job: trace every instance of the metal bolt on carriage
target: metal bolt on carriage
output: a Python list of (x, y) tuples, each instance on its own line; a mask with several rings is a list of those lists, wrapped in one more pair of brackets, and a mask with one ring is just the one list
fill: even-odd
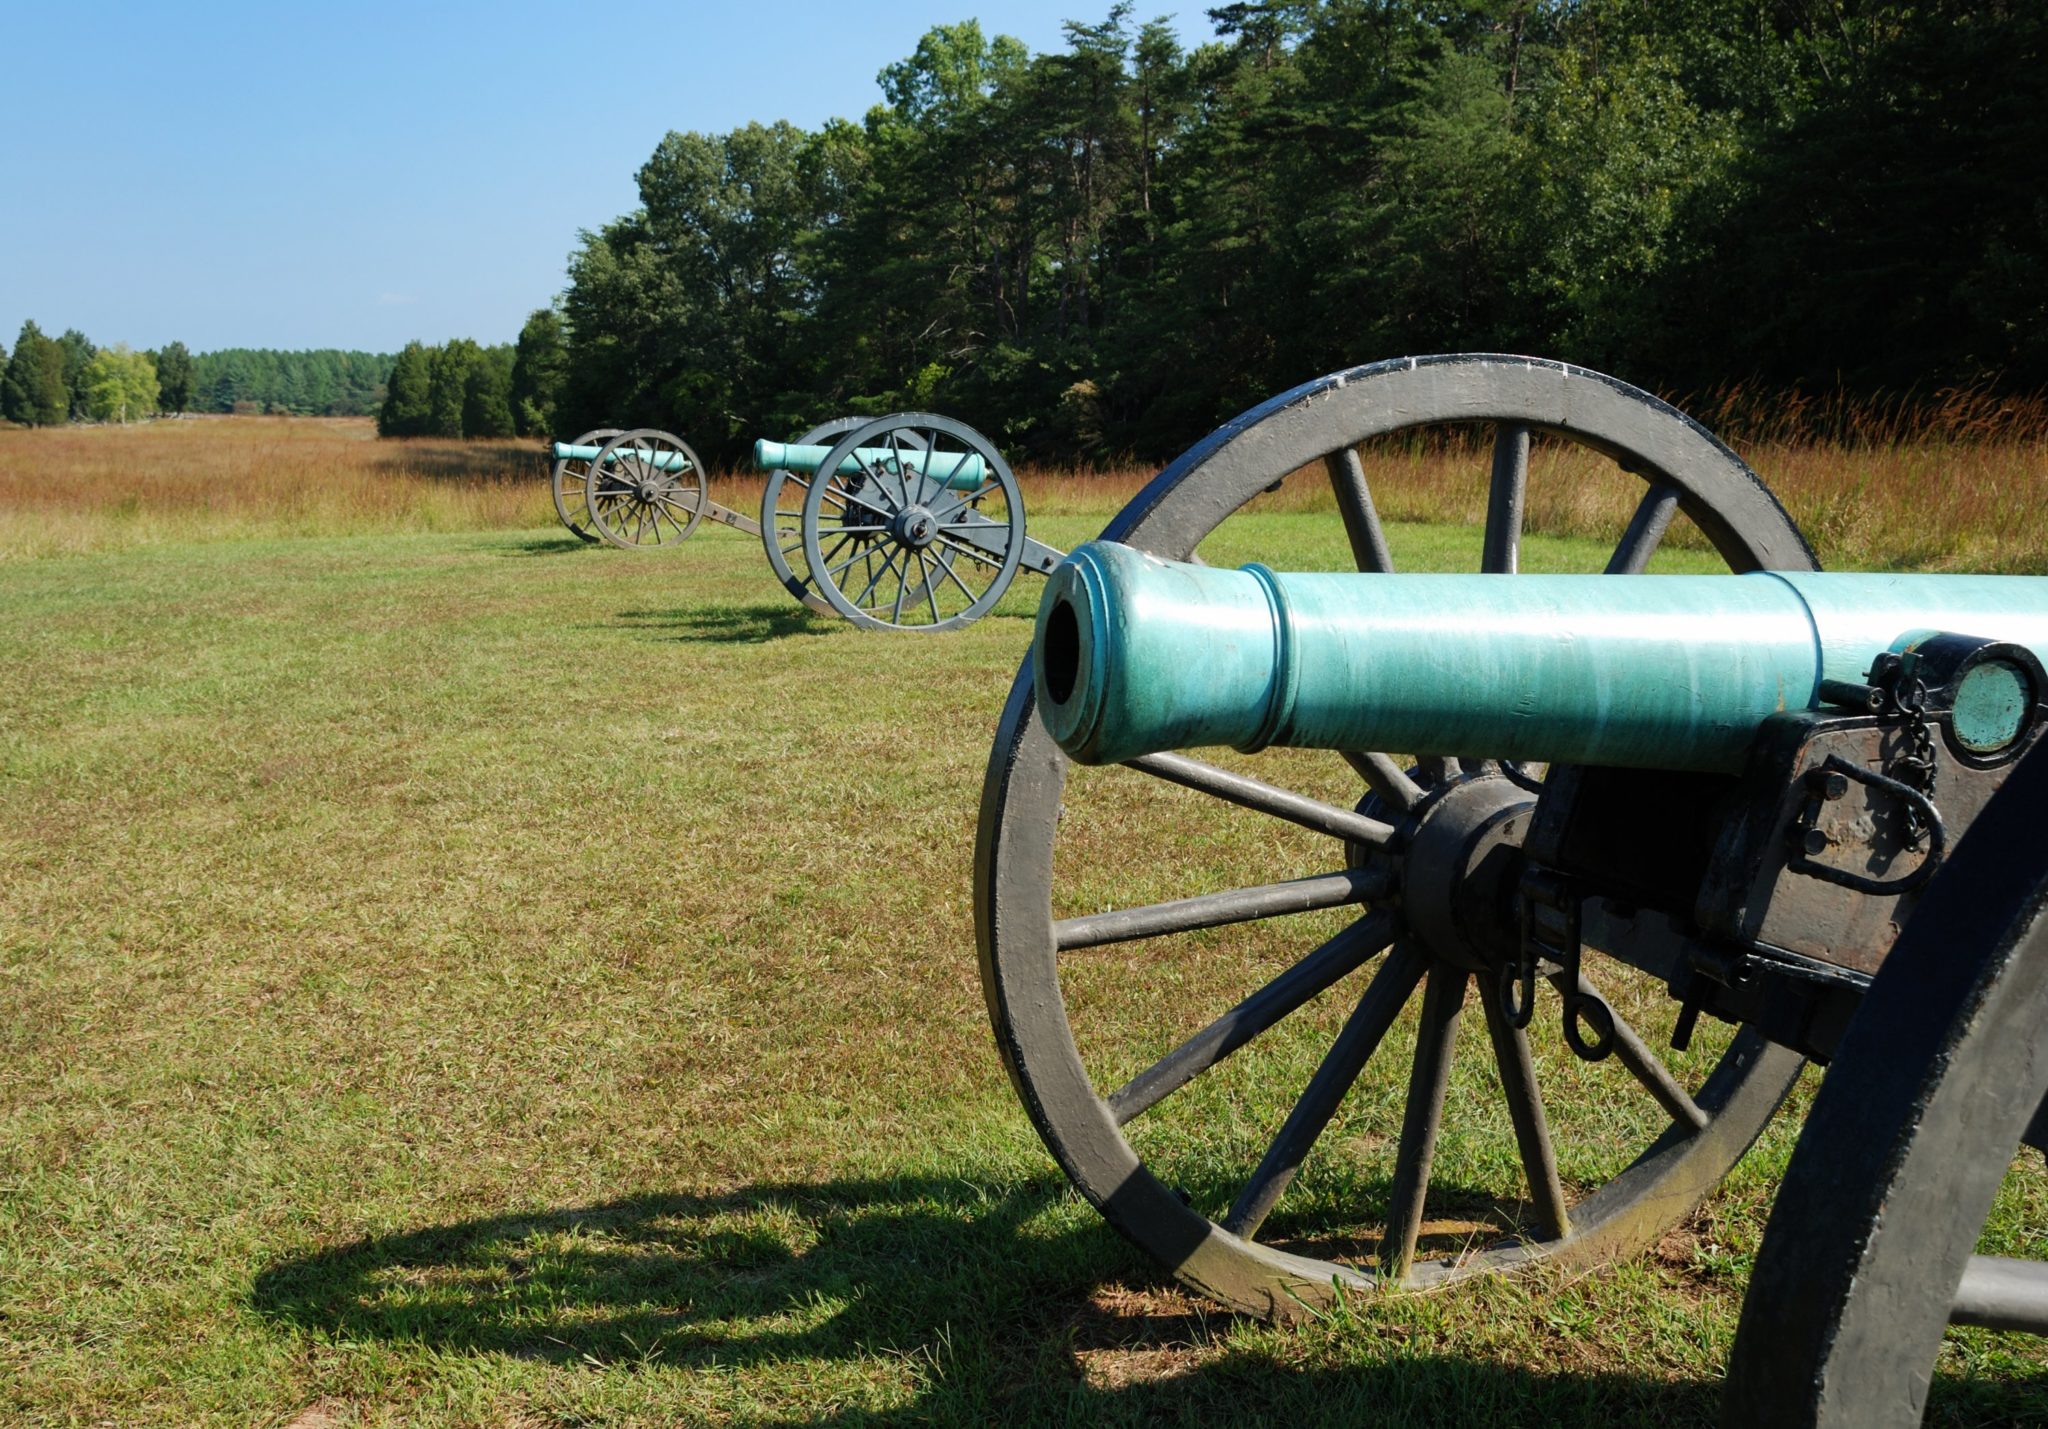
[[(1597, 372), (1519, 356), (1459, 355), (1383, 362), (1304, 384), (1227, 424), (1173, 463), (1053, 575), (997, 731), (984, 785), (973, 882), (983, 987), (1003, 1060), (1031, 1120), (1067, 1176), (1116, 1228), (1205, 1295), (1251, 1314), (1288, 1319), (1362, 1290), (1435, 1287), (1532, 1265), (1587, 1267), (1646, 1248), (1691, 1213), (1754, 1143), (1808, 1060), (1830, 1064), (1760, 1251), (1728, 1382), (1730, 1423), (1917, 1423), (1943, 1328), (1953, 1322), (2048, 1332), (2048, 1260), (1977, 1256), (1978, 1236), (2018, 1147), (2048, 1145), (2048, 839), (2048, 755), (2031, 756), (2048, 715), (2048, 578), (1825, 573), (1780, 503), (1728, 447), (1666, 403)], [(1398, 574), (1359, 453), (1362, 443), (1477, 431), (1487, 512), (1475, 574)], [(1531, 466), (1633, 490), (1600, 572), (1526, 573)], [(1305, 469), (1328, 478), (1350, 572), (1294, 572), (1248, 505)], [(1648, 574), (1676, 520), (1720, 573)], [(1252, 1126), (1245, 1095), (1280, 1083), (1289, 1109)], [(1218, 890), (1215, 867), (1280, 873)]]
[(1020, 570), (1047, 574), (1064, 554), (1027, 535), (1021, 491), (1007, 463), (986, 438), (963, 423), (935, 414), (903, 413), (877, 419), (844, 418), (812, 428), (790, 443), (756, 442), (753, 460), (767, 477), (757, 518), (713, 501), (707, 471), (687, 442), (658, 429), (600, 430), (555, 446), (551, 484), (558, 516), (577, 535), (632, 550), (670, 546), (688, 539), (705, 517), (761, 538), (770, 567), (785, 589), (808, 608), (867, 628), (935, 632), (966, 626), (995, 606)]

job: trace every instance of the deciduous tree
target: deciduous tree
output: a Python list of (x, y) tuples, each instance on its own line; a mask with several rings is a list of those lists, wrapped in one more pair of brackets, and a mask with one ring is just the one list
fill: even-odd
[(125, 422), (148, 418), (158, 410), (159, 384), (155, 368), (147, 354), (130, 350), (125, 344), (118, 344), (99, 350), (87, 364), (82, 375), (86, 410), (96, 420)]
[(530, 315), (519, 333), (511, 378), (510, 396), (516, 430), (522, 436), (546, 435), (553, 430), (567, 371), (567, 351), (561, 315), (553, 308), (541, 308)]

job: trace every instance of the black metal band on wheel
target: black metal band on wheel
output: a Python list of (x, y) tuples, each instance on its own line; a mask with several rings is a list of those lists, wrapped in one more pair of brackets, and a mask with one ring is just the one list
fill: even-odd
[[(1650, 1242), (1691, 1211), (1752, 1143), (1797, 1075), (1799, 1058), (1742, 1030), (1697, 1085), (1683, 1085), (1626, 1021), (1593, 1030), (1646, 1108), (1642, 1123), (1661, 1125), (1628, 1165), (1575, 1203), (1564, 1189), (1526, 1037), (1511, 1021), (1485, 962), (1442, 952), (1456, 937), (1454, 909), (1426, 910), (1417, 894), (1418, 831), (1461, 826), (1468, 841), (1509, 840), (1533, 778), (1433, 757), (1411, 771), (1385, 752), (1344, 755), (1371, 794), (1367, 832), (1351, 830), (1352, 809), (1177, 754), (1132, 761), (1136, 773), (1102, 779), (1160, 777), (1228, 804), (1336, 835), (1339, 872), (1067, 918), (1055, 917), (1057, 839), (1078, 818), (1066, 760), (1036, 715), (1028, 658), (1006, 703), (984, 781), (974, 879), (983, 988), (1001, 1055), (1029, 1117), (1068, 1177), (1116, 1228), (1200, 1291), (1254, 1315), (1290, 1316), (1330, 1302), (1343, 1285), (1432, 1283), (1545, 1259), (1571, 1265), (1602, 1262)], [(1168, 560), (1186, 560), (1235, 513), (1292, 472), (1323, 464), (1359, 570), (1393, 569), (1357, 447), (1368, 439), (1425, 425), (1486, 423), (1495, 430), (1482, 569), (1517, 571), (1532, 430), (1603, 452), (1645, 489), (1606, 566), (1610, 573), (1642, 571), (1676, 513), (1684, 511), (1732, 570), (1814, 568), (1814, 557), (1783, 510), (1742, 461), (1689, 418), (1626, 383), (1562, 364), (1512, 356), (1464, 355), (1380, 363), (1310, 382), (1229, 422), (1158, 475), (1102, 534)], [(1109, 940), (1183, 933), (1314, 909), (1362, 905), (1355, 920), (1112, 1092), (1097, 1088), (1070, 1021), (1060, 961)], [(1192, 1205), (1133, 1145), (1134, 1123), (1384, 952), (1348, 1019), (1232, 1205)], [(1420, 1022), (1377, 1255), (1297, 1254), (1257, 1238), (1356, 1080), (1419, 987)], [(1529, 1200), (1528, 1226), (1449, 1258), (1423, 1259), (1416, 1250), (1462, 1005), (1475, 985), (1498, 1080)], [(1585, 976), (1560, 992), (1598, 996)], [(1400, 902), (1374, 902), (1407, 879)]]
[(2041, 812), (2048, 807), (2048, 757), (2029, 755), (1983, 809), (1934, 879), (1870, 987), (1821, 1086), (1771, 1214), (1745, 1301), (1725, 1394), (1722, 1418), (1731, 1426), (1820, 1425), (1880, 1429), (1920, 1425), (1944, 1328), (1952, 1322), (2048, 1332), (2048, 1263), (1972, 1256), (2004, 1174), (2048, 1091), (2048, 861), (2041, 839)]

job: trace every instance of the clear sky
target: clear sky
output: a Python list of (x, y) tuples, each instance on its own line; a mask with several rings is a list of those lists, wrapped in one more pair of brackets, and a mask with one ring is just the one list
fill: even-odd
[[(1040, 51), (1062, 48), (1062, 20), (1100, 21), (1110, 0), (901, 0), (893, 5), (791, 0), (434, 3), (199, 0), (192, 4), (0, 1), (0, 70), (9, 119), (0, 129), (0, 342), (10, 346), (23, 319), (145, 349), (180, 339), (195, 351), (231, 346), (394, 350), (408, 339), (510, 341), (526, 314), (559, 291), (576, 235), (634, 207), (633, 174), (668, 129), (717, 131), (781, 117), (808, 128), (836, 115), (857, 118), (881, 97), (874, 78), (933, 25), (973, 18)], [(1183, 44), (1209, 35), (1200, 4), (1177, 11)], [(1174, 3), (1141, 4), (1136, 18), (1177, 14)]]

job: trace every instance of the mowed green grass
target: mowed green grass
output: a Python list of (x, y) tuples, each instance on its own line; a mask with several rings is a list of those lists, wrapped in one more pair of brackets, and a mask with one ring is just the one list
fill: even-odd
[[(679, 550), (650, 556), (581, 547), (558, 531), (227, 541), (0, 564), (0, 1423), (25, 1424), (1255, 1423), (1707, 1423), (1789, 1123), (1781, 1122), (1720, 1198), (1647, 1257), (1577, 1280), (1543, 1275), (1426, 1295), (1367, 1296), (1299, 1329), (1234, 1319), (1179, 1291), (1070, 1193), (1018, 1107), (996, 1058), (976, 978), (969, 875), (982, 767), (1040, 587), (1024, 579), (996, 616), (945, 638), (882, 637), (802, 612), (772, 584), (755, 542), (710, 528)], [(1076, 817), (1073, 898), (1142, 901), (1329, 867), (1328, 846), (1143, 785), (1120, 824), (1114, 788)], [(1219, 930), (1182, 949), (1129, 944), (1077, 965), (1069, 991), (1086, 1046), (1134, 1064), (1243, 990), (1204, 965), (1250, 970), (1285, 951)], [(1201, 1182), (1205, 1146), (1269, 1135), (1341, 1011), (1304, 1014), (1148, 1135)], [(1981, 1424), (2048, 1413), (2032, 1341), (1972, 1332), (1944, 1351), (1941, 1416)], [(1547, 1020), (1536, 1029), (1545, 1079), (1587, 1174), (1632, 1151), (1632, 1126), (1585, 1091)], [(1341, 563), (1341, 534), (1326, 515), (1243, 517), (1211, 556)], [(1498, 1174), (1499, 1114), (1470, 1078), (1456, 1089), (1439, 1161), (1455, 1179)], [(1408, 1069), (1400, 1049), (1374, 1060), (1331, 1144), (1384, 1139)], [(1476, 530), (1404, 525), (1392, 533), (1404, 564), (1473, 566)], [(2039, 1166), (2010, 1180), (1995, 1232), (2005, 1246), (2043, 1223)], [(1597, 568), (1603, 549), (1531, 538), (1529, 568)], [(1033, 523), (1048, 541), (1084, 540), (1108, 512)], [(1303, 1179), (1309, 1208), (1346, 1187), (1336, 1173)]]

